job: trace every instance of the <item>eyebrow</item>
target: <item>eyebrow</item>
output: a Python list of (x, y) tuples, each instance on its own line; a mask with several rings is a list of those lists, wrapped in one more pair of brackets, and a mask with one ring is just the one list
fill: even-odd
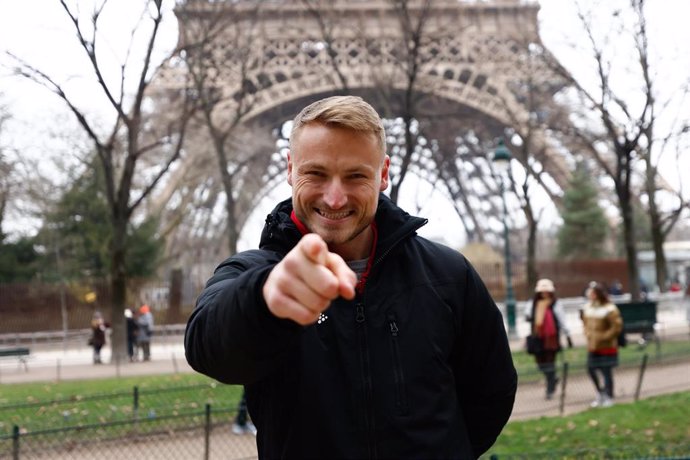
[[(321, 171), (328, 170), (325, 166), (315, 161), (306, 161), (297, 167), (298, 171), (302, 171), (306, 169), (315, 169)], [(374, 173), (375, 169), (368, 165), (358, 164), (354, 166), (346, 169), (345, 168), (344, 173), (363, 172), (367, 172)]]

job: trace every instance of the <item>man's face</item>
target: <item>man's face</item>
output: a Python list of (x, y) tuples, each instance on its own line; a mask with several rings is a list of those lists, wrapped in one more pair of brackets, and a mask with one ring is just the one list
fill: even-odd
[(316, 121), (303, 126), (292, 143), (292, 150), (288, 156), (288, 182), (292, 187), (292, 201), (296, 214), (309, 230), (321, 236), (332, 250), (347, 259), (366, 257), (370, 251), (371, 235), (368, 229), (376, 214), (379, 192), (387, 189), (388, 179), (389, 157), (382, 154), (374, 134), (361, 132), (339, 127), (329, 127)]

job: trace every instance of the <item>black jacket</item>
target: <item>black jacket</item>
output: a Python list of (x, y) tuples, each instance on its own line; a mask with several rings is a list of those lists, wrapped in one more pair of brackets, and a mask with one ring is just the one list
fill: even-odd
[(246, 251), (223, 261), (207, 284), (188, 323), (185, 337), (186, 357), (193, 368), (222, 382), (246, 385), (249, 411), (258, 430), (257, 442), (260, 458), (476, 458), (491, 446), (510, 416), (518, 383), (501, 314), (475, 271), (460, 253), (415, 235), (426, 220), (410, 216), (381, 195), (376, 220), (379, 234), (373, 266), (363, 292), (351, 302), (340, 298), (331, 303), (323, 321), (306, 327), (271, 315), (260, 292), (269, 271), (302, 237), (289, 216), (292, 208), (290, 199), (280, 203), (267, 219), (259, 250)]

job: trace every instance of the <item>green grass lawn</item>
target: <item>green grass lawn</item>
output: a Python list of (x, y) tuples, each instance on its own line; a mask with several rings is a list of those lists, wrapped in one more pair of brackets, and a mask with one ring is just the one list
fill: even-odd
[(605, 409), (593, 409), (566, 417), (546, 417), (525, 421), (512, 422), (507, 425), (495, 444), (483, 458), (496, 455), (499, 459), (528, 454), (528, 458), (542, 457), (547, 458), (636, 458), (648, 456), (686, 458), (690, 455), (690, 424), (687, 419), (690, 406), (690, 391), (671, 395), (656, 397), (627, 404), (621, 404)]
[[(28, 431), (131, 420), (136, 417), (159, 417), (202, 411), (207, 403), (215, 409), (223, 409), (227, 412), (236, 409), (241, 393), (241, 387), (224, 385), (199, 374), (177, 374), (140, 377), (103, 379), (83, 381), (69, 381), (54, 383), (7, 384), (0, 386), (0, 434), (10, 434), (14, 425)], [(134, 387), (138, 388), (138, 397), (135, 402)]]

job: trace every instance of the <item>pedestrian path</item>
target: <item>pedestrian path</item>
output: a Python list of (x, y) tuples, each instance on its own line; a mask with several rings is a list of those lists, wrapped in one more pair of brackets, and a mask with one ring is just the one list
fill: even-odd
[(184, 354), (184, 349), (181, 336), (175, 338), (171, 337), (166, 343), (152, 344), (151, 349), (151, 361), (111, 363), (111, 351), (109, 347), (102, 349), (101, 356), (104, 364), (96, 365), (92, 363), (92, 353), (91, 348), (86, 347), (62, 349), (59, 344), (54, 345), (52, 349), (44, 346), (32, 348), (27, 364), (28, 371), (13, 360), (4, 360), (0, 362), (0, 382), (5, 384), (12, 383), (78, 380), (99, 378), (124, 377), (163, 374), (169, 374), (193, 371), (186, 361)]

